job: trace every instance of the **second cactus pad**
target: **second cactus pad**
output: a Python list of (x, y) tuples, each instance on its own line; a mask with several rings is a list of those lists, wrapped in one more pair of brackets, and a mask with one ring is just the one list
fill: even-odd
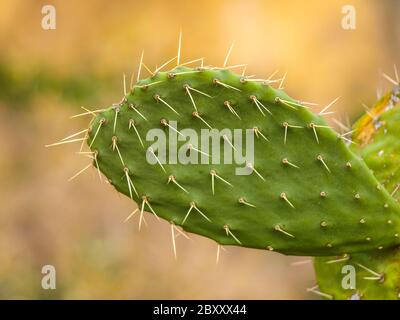
[[(368, 299), (400, 299), (400, 271), (399, 264), (400, 251), (398, 247), (387, 250), (371, 252), (356, 253), (342, 257), (317, 257), (314, 264), (319, 287), (322, 291), (335, 299), (349, 299), (353, 298)], [(399, 126), (400, 120), (400, 87), (397, 86), (381, 98), (370, 111), (358, 120), (353, 126), (353, 141), (357, 142), (353, 149), (360, 154), (382, 184), (391, 194), (395, 200), (399, 201), (400, 162), (398, 157), (400, 150), (399, 140), (400, 136)], [(357, 271), (357, 280), (354, 288), (344, 288), (341, 283), (344, 276), (342, 272), (345, 265), (352, 265)], [(398, 232), (394, 235), (399, 237)], [(377, 215), (382, 214), (377, 211)]]
[(362, 160), (349, 150), (341, 137), (319, 116), (281, 90), (272, 88), (268, 81), (257, 82), (224, 69), (178, 67), (168, 72), (160, 72), (145, 80), (139, 81), (121, 102), (98, 114), (90, 125), (88, 143), (94, 155), (94, 163), (118, 191), (132, 198), (138, 205), (138, 220), (142, 222), (144, 209), (188, 231), (208, 237), (224, 245), (236, 245), (277, 251), (295, 255), (332, 255), (388, 248), (400, 243), (394, 235), (400, 230), (399, 206), (378, 182)]

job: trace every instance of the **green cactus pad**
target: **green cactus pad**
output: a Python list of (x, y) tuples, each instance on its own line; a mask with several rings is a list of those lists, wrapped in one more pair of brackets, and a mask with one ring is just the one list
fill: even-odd
[[(381, 184), (391, 193), (395, 190), (400, 181), (400, 113), (399, 109), (400, 105), (400, 87), (398, 86), (391, 91), (379, 100), (369, 114), (365, 115), (354, 124), (354, 140), (359, 144), (354, 146), (354, 151), (360, 154)], [(395, 192), (394, 195), (397, 200), (400, 193)]]
[[(350, 299), (354, 298), (367, 299), (400, 299), (400, 252), (398, 247), (380, 252), (355, 253), (350, 255), (345, 259), (338, 257), (318, 257), (314, 259), (314, 264), (319, 287), (321, 291), (335, 299)], [(360, 118), (353, 126), (354, 131), (353, 138), (358, 144), (353, 146), (353, 150), (360, 153), (369, 167), (373, 170), (375, 175), (381, 183), (392, 195), (397, 202), (400, 198), (399, 186), (400, 180), (400, 108), (400, 88), (396, 87), (380, 99), (369, 113)], [(349, 290), (342, 287), (341, 283), (344, 276), (341, 269), (346, 265), (353, 265), (357, 271), (356, 288)], [(378, 210), (377, 215), (382, 214)], [(380, 276), (375, 276), (374, 272)]]
[[(94, 163), (118, 191), (130, 197), (138, 203), (141, 222), (143, 209), (188, 231), (208, 237), (223, 245), (234, 245), (271, 250), (294, 255), (332, 255), (388, 248), (400, 243), (400, 239), (394, 236), (400, 230), (399, 206), (380, 185), (369, 169), (346, 145), (339, 135), (328, 127), (325, 121), (282, 91), (263, 83), (244, 78), (227, 70), (212, 68), (197, 69), (178, 67), (168, 72), (160, 72), (148, 79), (138, 82), (120, 103), (98, 114), (90, 125), (88, 143), (95, 156)], [(200, 136), (202, 131), (210, 128), (232, 132), (235, 128), (243, 130), (243, 148), (229, 151), (245, 155), (249, 149), (245, 143), (244, 129), (254, 133), (254, 161), (247, 163), (248, 175), (236, 175), (237, 167), (246, 167), (246, 163), (212, 164), (215, 155), (209, 150), (200, 149), (198, 141), (169, 140), (168, 135), (184, 136), (191, 129)], [(161, 163), (160, 148), (150, 147), (154, 142), (145, 139), (152, 128), (167, 133), (167, 151), (178, 149), (188, 163)], [(220, 159), (233, 142), (228, 135), (223, 139), (222, 135), (216, 144), (220, 146)], [(207, 158), (211, 164), (194, 164), (189, 162)], [(177, 128), (170, 125), (177, 121)]]
[[(390, 300), (400, 299), (400, 252), (399, 248), (385, 250), (367, 253), (356, 253), (343, 257), (320, 257), (316, 258), (314, 263), (315, 271), (318, 277), (319, 290), (332, 299), (341, 300), (345, 300), (349, 299)], [(355, 272), (355, 288), (346, 287), (346, 275), (349, 275), (349, 270), (345, 266), (351, 266)]]

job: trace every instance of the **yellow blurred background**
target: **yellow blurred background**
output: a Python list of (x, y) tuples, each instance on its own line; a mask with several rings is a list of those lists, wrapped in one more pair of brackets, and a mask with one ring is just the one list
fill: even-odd
[[(400, 41), (400, 1), (393, 0), (269, 1), (210, 0), (194, 1), (93, 1), (40, 1), (2, 0), (0, 4), (0, 191), (0, 298), (133, 299), (143, 298), (182, 299), (317, 299), (305, 289), (316, 284), (311, 263), (292, 266), (293, 262), (310, 260), (305, 257), (290, 257), (258, 250), (231, 248), (221, 252), (220, 263), (216, 265), (216, 243), (192, 234), (192, 242), (181, 237), (177, 238), (178, 260), (174, 259), (168, 223), (148, 218), (149, 225), (139, 233), (135, 219), (122, 223), (135, 206), (125, 196), (119, 196), (109, 185), (99, 183), (94, 169), (68, 183), (68, 178), (88, 163), (88, 159), (75, 154), (79, 145), (45, 149), (44, 145), (84, 128), (90, 118), (69, 119), (71, 115), (81, 112), (80, 106), (96, 109), (120, 100), (123, 94), (122, 73), (129, 75), (137, 68), (141, 51), (145, 50), (145, 63), (152, 68), (176, 55), (179, 30), (183, 29), (182, 60), (206, 57), (206, 64), (221, 65), (232, 40), (235, 45), (229, 60), (231, 64), (249, 63), (246, 73), (265, 78), (277, 69), (279, 78), (286, 72), (285, 90), (296, 99), (320, 103), (315, 112), (337, 97), (342, 97), (335, 106), (335, 118), (354, 120), (363, 110), (361, 103), (372, 105), (377, 93), (390, 85), (379, 75), (383, 71), (393, 75), (393, 63), (399, 63)], [(48, 264), (54, 265), (57, 271), (57, 290), (43, 290), (41, 286), (41, 267)], [(49, 4), (56, 7), (56, 30), (42, 30), (42, 7)], [(356, 11), (356, 30), (344, 30), (341, 25), (343, 5), (353, 5)]]

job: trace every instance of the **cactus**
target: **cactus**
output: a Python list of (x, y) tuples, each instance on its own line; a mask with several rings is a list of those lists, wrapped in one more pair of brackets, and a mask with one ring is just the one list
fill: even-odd
[[(116, 189), (138, 203), (139, 225), (143, 219), (144, 209), (188, 231), (208, 237), (223, 245), (234, 245), (271, 250), (294, 255), (332, 255), (388, 248), (400, 244), (400, 239), (395, 236), (399, 230), (399, 206), (379, 183), (364, 163), (347, 146), (341, 136), (328, 126), (321, 116), (313, 113), (302, 103), (291, 98), (283, 91), (269, 86), (274, 81), (249, 79), (222, 68), (191, 68), (179, 66), (167, 72), (158, 72), (149, 78), (138, 82), (120, 103), (98, 113), (89, 128), (87, 141), (94, 156), (93, 164), (104, 174)], [(204, 149), (199, 140), (185, 137), (194, 132), (200, 138), (207, 129), (219, 130), (220, 135), (216, 145), (220, 147), (220, 151)], [(239, 163), (214, 163), (216, 154), (225, 160), (227, 150)], [(186, 163), (175, 163), (169, 152), (177, 150)], [(247, 141), (254, 134), (254, 159), (247, 157), (251, 151)], [(235, 129), (246, 133), (246, 144), (239, 145), (240, 140)], [(163, 132), (167, 135), (166, 148), (160, 141)], [(147, 142), (155, 137), (148, 133), (156, 131), (158, 142)], [(200, 160), (209, 164), (195, 164)], [(164, 146), (168, 158), (165, 162)]]
[[(393, 248), (380, 251), (374, 251), (366, 253), (359, 253), (338, 257), (318, 257), (314, 259), (314, 266), (318, 281), (319, 293), (324, 297), (329, 299), (346, 300), (344, 299), (353, 300), (365, 299), (376, 300), (391, 300), (400, 299), (400, 252), (399, 248)], [(348, 276), (355, 276), (354, 287), (351, 287)], [(347, 266), (351, 266), (355, 272), (349, 270)]]
[[(337, 299), (400, 299), (400, 250), (398, 247), (378, 252), (356, 253), (339, 257), (317, 257), (314, 262), (319, 287), (326, 297)], [(380, 99), (369, 113), (360, 118), (354, 125), (353, 140), (358, 143), (353, 149), (361, 155), (369, 167), (373, 170), (375, 175), (384, 187), (390, 191), (392, 196), (398, 201), (400, 197), (399, 189), (400, 175), (400, 146), (398, 142), (400, 138), (400, 130), (399, 126), (400, 120), (400, 86), (396, 87)], [(355, 287), (351, 289), (342, 286), (343, 275), (342, 270), (345, 265), (351, 265), (357, 270)], [(382, 214), (378, 210), (377, 215)]]
[[(82, 153), (92, 158), (93, 162), (71, 178), (74, 178), (91, 166), (121, 193), (131, 198), (139, 206), (128, 218), (137, 215), (139, 228), (145, 220), (145, 211), (170, 223), (174, 242), (174, 231), (184, 234), (181, 229), (213, 239), (220, 245), (234, 245), (280, 252), (284, 254), (316, 256), (315, 267), (321, 294), (326, 297), (339, 299), (350, 298), (398, 298), (400, 283), (399, 258), (400, 207), (396, 199), (400, 169), (398, 138), (400, 134), (397, 124), (400, 119), (399, 109), (394, 107), (399, 100), (399, 87), (381, 99), (374, 109), (354, 125), (355, 131), (352, 138), (358, 145), (349, 145), (347, 135), (335, 132), (322, 117), (330, 105), (317, 114), (312, 113), (306, 103), (291, 98), (281, 88), (283, 81), (256, 79), (231, 72), (229, 67), (203, 67), (191, 68), (179, 64), (178, 54), (178, 66), (167, 72), (157, 70), (147, 79), (139, 80), (141, 61), (137, 83), (126, 92), (120, 103), (114, 104), (108, 108), (84, 113), (94, 116), (87, 129), (72, 135), (52, 145), (58, 145), (78, 141), (87, 142), (91, 151)], [(341, 266), (351, 262), (359, 268), (357, 290), (344, 291), (340, 286), (342, 277)], [(280, 81), (278, 90), (271, 86)], [(85, 138), (74, 138), (84, 132)]]

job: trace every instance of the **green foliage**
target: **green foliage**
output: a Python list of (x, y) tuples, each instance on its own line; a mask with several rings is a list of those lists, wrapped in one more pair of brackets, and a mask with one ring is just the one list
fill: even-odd
[[(143, 221), (143, 209), (188, 231), (208, 237), (221, 244), (266, 249), (294, 255), (332, 255), (390, 248), (400, 243), (396, 235), (399, 229), (399, 206), (379, 183), (368, 168), (346, 145), (340, 135), (327, 126), (324, 120), (281, 91), (266, 84), (245, 79), (229, 71), (215, 68), (194, 69), (179, 67), (167, 72), (160, 72), (148, 79), (139, 82), (121, 103), (99, 113), (90, 126), (88, 143), (94, 154), (94, 163), (118, 191), (132, 198), (139, 206), (139, 221)], [(248, 163), (251, 175), (235, 175), (236, 163), (228, 164), (150, 164), (145, 156), (158, 160), (159, 150), (148, 149), (152, 143), (145, 139), (148, 131), (156, 128), (180, 136), (168, 126), (176, 120), (178, 132), (191, 127), (200, 137), (201, 129), (248, 129), (255, 133), (254, 152), (254, 163)], [(211, 151), (199, 153), (200, 146), (194, 141), (167, 141), (167, 150), (182, 150), (187, 159), (208, 159)], [(232, 139), (220, 137), (219, 141), (221, 160)], [(245, 150), (237, 149), (230, 152), (245, 154), (248, 147), (243, 145)]]
[[(0, 103), (3, 102), (13, 110), (25, 110), (31, 106), (32, 100), (41, 95), (60, 95), (63, 100), (75, 104), (98, 103), (100, 100), (102, 88), (93, 80), (100, 77), (91, 70), (81, 70), (68, 75), (63, 75), (56, 71), (44, 66), (38, 65), (27, 71), (11, 68), (9, 64), (0, 58)], [(109, 88), (118, 81), (107, 75), (102, 79), (102, 83), (106, 83), (105, 87)]]

